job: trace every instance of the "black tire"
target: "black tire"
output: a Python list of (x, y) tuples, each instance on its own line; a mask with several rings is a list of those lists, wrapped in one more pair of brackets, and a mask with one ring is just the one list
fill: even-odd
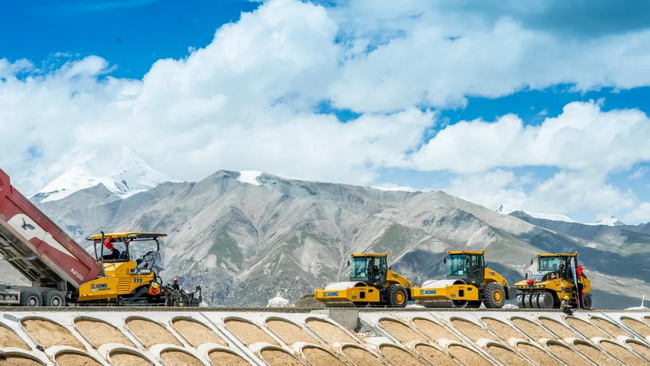
[(592, 297), (591, 293), (587, 293), (582, 296), (581, 303), (582, 308), (586, 310), (591, 310), (592, 308), (593, 303), (592, 302)]
[(455, 308), (464, 308), (468, 307), (469, 303), (469, 301), (467, 300), (452, 300), (452, 307)]
[(21, 291), (20, 296), (20, 304), (23, 306), (33, 307), (40, 306), (42, 303), (41, 293), (35, 290), (28, 290), (24, 291)]
[(400, 285), (394, 284), (389, 287), (387, 291), (388, 298), (390, 306), (402, 308), (406, 307), (408, 296), (406, 291), (404, 287)]
[(369, 302), (355, 302), (353, 303), (354, 307), (359, 308), (364, 308), (369, 307)]
[(483, 302), (487, 308), (502, 308), (505, 303), (505, 291), (502, 285), (496, 282), (490, 282), (484, 286), (483, 290), (481, 294), (482, 296)]
[(468, 301), (466, 308), (480, 308), (480, 307), (483, 302), (481, 301)]
[(66, 302), (65, 297), (63, 293), (57, 290), (49, 290), (43, 294), (42, 298), (43, 302), (43, 306), (60, 307), (65, 306)]
[(518, 294), (517, 295), (517, 306), (520, 308), (526, 308), (524, 301), (524, 294), (522, 293)]
[(531, 297), (530, 301), (533, 308), (539, 308), (538, 300), (541, 293), (533, 293), (531, 296)]
[(555, 301), (553, 294), (549, 292), (543, 292), (538, 295), (537, 299), (537, 303), (539, 308), (553, 308)]
[(532, 308), (533, 306), (531, 301), (533, 297), (534, 293), (528, 292), (529, 293), (524, 293), (523, 300), (524, 303), (526, 308)]

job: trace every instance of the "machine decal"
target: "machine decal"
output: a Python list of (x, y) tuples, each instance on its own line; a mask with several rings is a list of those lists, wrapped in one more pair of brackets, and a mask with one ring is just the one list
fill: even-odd
[(420, 295), (435, 295), (437, 291), (435, 290), (420, 290)]
[(90, 291), (92, 292), (99, 291), (103, 291), (110, 290), (110, 289), (106, 283), (101, 283), (99, 284), (90, 284)]
[(7, 221), (8, 223), (29, 241), (34, 238), (41, 240), (51, 247), (71, 257), (75, 258), (70, 251), (65, 248), (47, 232), (28, 216), (24, 214), (17, 214)]
[(338, 296), (339, 293), (337, 292), (326, 292), (325, 291), (324, 296)]

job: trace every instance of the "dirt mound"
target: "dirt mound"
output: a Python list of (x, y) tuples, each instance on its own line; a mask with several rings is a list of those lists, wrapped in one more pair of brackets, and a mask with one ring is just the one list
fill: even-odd
[(191, 355), (182, 351), (172, 350), (161, 352), (160, 356), (162, 360), (166, 366), (204, 366), (203, 362)]
[(41, 363), (36, 361), (29, 358), (19, 356), (15, 355), (7, 355), (6, 360), (2, 361), (0, 361), (0, 365), (13, 366), (42, 366), (42, 364)]
[(322, 349), (315, 347), (308, 347), (303, 347), (302, 352), (309, 362), (315, 366), (345, 366), (345, 364), (339, 359), (330, 353)]
[(416, 327), (430, 338), (436, 340), (444, 338), (449, 339), (455, 341), (459, 341), (458, 337), (456, 336), (439, 324), (430, 320), (422, 318), (414, 318), (413, 323)]
[(474, 341), (484, 338), (494, 340), (495, 337), (486, 332), (483, 328), (472, 322), (464, 319), (455, 318), (451, 320), (451, 321), (457, 328)]
[(539, 318), (539, 322), (554, 333), (560, 338), (576, 338), (580, 336), (577, 333), (559, 322), (549, 318)]
[(2, 326), (0, 326), (0, 347), (14, 347), (24, 349), (29, 349), (26, 343), (12, 330)]
[(531, 321), (521, 318), (511, 318), (511, 321), (520, 329), (531, 338), (535, 340), (538, 340), (542, 338), (557, 338), (539, 325)]
[(289, 321), (278, 319), (270, 319), (266, 321), (266, 325), (279, 337), (286, 343), (290, 346), (297, 342), (301, 342), (314, 343), (318, 344), (319, 342), (307, 333), (300, 327), (294, 323)]
[(394, 346), (388, 345), (382, 345), (380, 348), (382, 355), (391, 362), (396, 365), (405, 366), (420, 366), (425, 364), (419, 360), (414, 356), (410, 353), (404, 350)]
[(141, 319), (130, 319), (126, 321), (127, 326), (145, 346), (147, 348), (148, 348), (156, 344), (172, 344), (181, 346), (181, 343), (166, 329), (161, 325), (153, 321)]
[(241, 357), (233, 353), (219, 350), (216, 350), (209, 353), (209, 357), (211, 361), (214, 365), (225, 366), (247, 366), (251, 364)]
[(112, 365), (117, 366), (141, 366), (152, 365), (152, 363), (145, 358), (132, 353), (122, 352), (118, 351), (110, 354), (110, 361)]
[(307, 320), (307, 326), (316, 334), (323, 338), (327, 343), (331, 344), (337, 342), (341, 342), (358, 343), (357, 341), (337, 326), (323, 320), (312, 318)]
[(371, 366), (382, 365), (383, 363), (379, 358), (375, 356), (371, 353), (364, 349), (359, 347), (348, 346), (343, 348), (343, 353), (352, 361), (355, 366)]
[(587, 363), (584, 358), (577, 353), (573, 350), (565, 346), (556, 343), (552, 343), (547, 345), (553, 354), (569, 365), (578, 365)]
[(42, 319), (26, 319), (21, 322), (27, 331), (35, 340), (35, 341), (45, 349), (54, 346), (70, 346), (82, 349), (85, 348), (80, 341), (69, 331), (64, 327), (51, 321)]
[(215, 343), (223, 346), (227, 346), (226, 342), (208, 327), (196, 321), (184, 319), (178, 319), (173, 321), (172, 325), (174, 329), (180, 333), (193, 347), (197, 347), (202, 344), (207, 343)]
[(256, 325), (247, 321), (235, 319), (229, 319), (225, 321), (225, 323), (228, 329), (240, 339), (246, 346), (259, 342), (266, 342), (275, 345), (280, 345), (273, 338)]
[(646, 362), (625, 348), (615, 343), (611, 342), (603, 341), (599, 345), (609, 353), (622, 362), (627, 365), (641, 365)]
[(384, 318), (379, 321), (380, 325), (401, 342), (403, 343), (407, 343), (411, 341), (419, 341), (426, 342), (427, 340), (421, 335), (416, 332), (410, 327), (401, 322), (394, 320)]
[(107, 343), (119, 343), (130, 346), (135, 346), (122, 332), (120, 332), (117, 328), (103, 321), (86, 319), (81, 319), (76, 321), (75, 322), (75, 326), (96, 348)]
[(511, 338), (517, 338), (526, 339), (526, 336), (521, 333), (511, 326), (501, 321), (491, 318), (485, 317), (481, 319), (488, 327), (492, 332), (498, 336), (503, 340), (507, 342)]
[(474, 351), (462, 346), (456, 345), (450, 345), (449, 348), (450, 353), (455, 357), (459, 359), (467, 365), (478, 366), (488, 366), (492, 364), (482, 356)]
[(610, 321), (597, 317), (592, 317), (591, 322), (609, 335), (610, 337), (615, 338), (619, 336), (630, 336), (629, 332), (626, 331), (619, 326)]
[(527, 344), (521, 343), (517, 345), (518, 349), (529, 358), (538, 364), (546, 366), (550, 365), (554, 365), (561, 366), (561, 364), (550, 356), (543, 350), (537, 347)]
[(59, 353), (56, 357), (56, 362), (61, 366), (100, 366), (102, 365), (90, 357), (80, 354), (67, 352), (65, 353)]
[(584, 335), (589, 338), (596, 337), (608, 337), (608, 334), (602, 331), (593, 325), (587, 322), (577, 318), (572, 317), (568, 317), (564, 320)]
[(512, 351), (503, 347), (492, 345), (488, 347), (489, 354), (490, 353), (505, 364), (509, 366), (530, 366), (531, 363)]
[(419, 344), (415, 346), (416, 351), (425, 359), (434, 365), (439, 366), (457, 366), (458, 364), (448, 355), (439, 350), (432, 346), (424, 344)]
[(630, 318), (624, 317), (620, 320), (626, 325), (644, 337), (646, 337), (650, 336), (650, 327), (644, 323), (638, 320)]
[(604, 353), (599, 349), (593, 346), (583, 343), (575, 343), (575, 347), (583, 354), (588, 358), (594, 362), (599, 365), (605, 365), (612, 364), (613, 361)]
[(304, 366), (304, 364), (295, 357), (287, 352), (276, 349), (265, 349), (261, 351), (262, 358), (271, 366)]

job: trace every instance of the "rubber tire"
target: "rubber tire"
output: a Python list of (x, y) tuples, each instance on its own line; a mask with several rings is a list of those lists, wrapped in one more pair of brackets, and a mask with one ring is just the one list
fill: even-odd
[[(388, 297), (390, 306), (395, 307), (403, 308), (407, 306), (408, 297), (407, 293), (404, 287), (400, 285), (394, 284), (396, 285), (391, 285), (388, 289)], [(402, 299), (401, 303), (398, 299)]]
[(538, 307), (541, 308), (545, 309), (549, 308), (553, 308), (555, 301), (553, 294), (549, 292), (543, 292), (538, 295), (537, 300)]
[(585, 293), (581, 300), (581, 305), (583, 309), (587, 310), (591, 310), (593, 305), (593, 302), (591, 293)]
[(43, 294), (42, 298), (43, 302), (43, 306), (59, 307), (63, 307), (66, 303), (64, 294), (57, 290), (49, 290)]
[(481, 301), (468, 301), (466, 308), (480, 308), (480, 307), (483, 302)]
[(526, 308), (525, 304), (523, 300), (524, 300), (524, 295), (525, 294), (521, 293), (517, 295), (517, 306), (520, 308)]
[(505, 303), (505, 292), (504, 287), (500, 284), (496, 282), (490, 282), (484, 286), (482, 293), (483, 302), (487, 308), (502, 308)]
[(25, 291), (21, 291), (20, 298), (20, 302), (21, 306), (25, 306), (32, 307), (41, 306), (42, 302), (41, 293), (35, 290), (27, 290)]
[(539, 308), (538, 300), (541, 294), (537, 292), (532, 294), (531, 299), (530, 301), (533, 308)]
[(464, 308), (468, 307), (469, 303), (469, 301), (467, 300), (452, 300), (452, 307), (455, 308)]
[(533, 306), (531, 301), (534, 294), (535, 293), (525, 293), (524, 296), (523, 301), (525, 305), (526, 308), (532, 308)]

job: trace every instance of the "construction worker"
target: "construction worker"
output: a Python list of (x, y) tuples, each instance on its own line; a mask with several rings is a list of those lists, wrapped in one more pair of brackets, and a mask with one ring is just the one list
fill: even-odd
[(573, 315), (573, 312), (569, 303), (569, 299), (570, 299), (568, 295), (566, 295), (561, 302), (560, 306), (560, 310), (564, 313), (570, 316)]
[(173, 280), (172, 289), (176, 290), (180, 290), (180, 287), (178, 283), (178, 279), (176, 276)]

